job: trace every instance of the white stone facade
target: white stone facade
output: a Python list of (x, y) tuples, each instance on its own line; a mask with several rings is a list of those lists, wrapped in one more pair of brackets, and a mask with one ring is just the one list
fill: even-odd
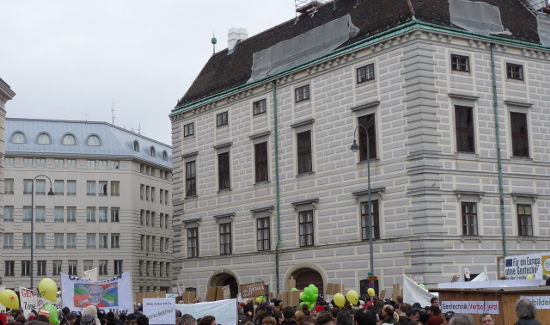
[[(6, 111), (5, 106), (7, 101), (11, 100), (15, 95), (15, 93), (10, 87), (7, 83), (0, 78), (0, 154), (2, 159), (0, 159), (0, 189), (3, 192), (4, 185), (3, 180), (3, 157), (5, 150), (5, 140), (4, 136), (5, 130), (5, 123)], [(3, 230), (3, 226), (0, 222), (0, 234)], [(0, 200), (0, 209), (3, 205), (3, 201)]]
[[(368, 241), (362, 240), (360, 202), (366, 202), (367, 166), (350, 148), (358, 117), (375, 112), (377, 156), (371, 163), (373, 198), (380, 203), (380, 238), (374, 244), (374, 267), (384, 289), (401, 280), (403, 274), (422, 276), (428, 285), (449, 281), (454, 273), (462, 273), (466, 267), (473, 273), (487, 272), (492, 279), (497, 278), (497, 257), (503, 253), (502, 247), (489, 41), (418, 29), (384, 40), (278, 78), (276, 91), (270, 82), (173, 114), (175, 243), (177, 278), (185, 287), (196, 288), (202, 298), (217, 274), (226, 273), (234, 277), (239, 284), (265, 280), (273, 293), (277, 285), (275, 250), (277, 234), (276, 185), (273, 117), (275, 92), (278, 113), (281, 233), (279, 291), (287, 290), (286, 281), (296, 270), (306, 267), (318, 271), (325, 283), (342, 283), (348, 289), (359, 289), (359, 281), (366, 278), (370, 269)], [(550, 77), (550, 51), (523, 45), (501, 42), (496, 45), (495, 66), (503, 166), (506, 242), (509, 255), (549, 250), (550, 172)], [(457, 153), (454, 105), (473, 107), (476, 153)], [(518, 158), (511, 155), (510, 111), (527, 113), (530, 157)], [(297, 175), (296, 133), (312, 130), (313, 173)], [(309, 201), (308, 208), (314, 211), (314, 247), (299, 247), (298, 216), (301, 201)], [(265, 139), (269, 145), (269, 182), (254, 184), (254, 144)], [(229, 150), (231, 165), (231, 191), (218, 191), (217, 153), (222, 150)], [(461, 202), (477, 203), (477, 236), (464, 236), (462, 226)], [(270, 216), (271, 250), (258, 253), (255, 217)], [(529, 204), (532, 209), (533, 237), (518, 236), (517, 204)], [(197, 197), (185, 197), (185, 162), (196, 160)], [(232, 255), (220, 255), (219, 222), (232, 222)], [(188, 258), (186, 231), (190, 227), (199, 227), (199, 257)], [(356, 68), (374, 62), (375, 80), (357, 84)], [(470, 62), (470, 72), (451, 71), (451, 53), (467, 56)], [(506, 62), (523, 65), (524, 81), (507, 79)], [(310, 85), (311, 100), (295, 104), (294, 88)], [(267, 99), (267, 113), (253, 117), (252, 102)], [(216, 128), (216, 113), (229, 111), (229, 126)], [(195, 136), (183, 137), (183, 126), (193, 121)]]
[[(149, 155), (150, 145), (155, 147), (159, 157), (164, 150), (171, 155), (171, 147), (106, 123), (90, 122), (8, 119), (8, 146), (4, 179), (10, 184), (4, 192), (2, 247), (0, 259), (0, 273), (7, 288), (30, 287), (30, 277), (24, 269), (25, 261), (30, 261), (30, 226), (31, 192), (25, 185), (36, 176), (34, 202), (35, 233), (34, 270), (34, 288), (43, 277), (49, 277), (59, 283), (61, 273), (72, 273), (81, 277), (83, 271), (92, 268), (99, 268), (100, 279), (109, 278), (120, 272), (131, 272), (135, 292), (169, 290), (173, 240), (172, 229), (172, 205), (171, 164), (169, 160), (140, 158), (140, 153), (124, 149), (108, 150), (109, 154), (98, 154), (93, 151), (113, 144), (123, 135), (128, 137), (127, 141), (138, 141), (141, 145), (141, 151)], [(62, 138), (55, 135), (60, 131), (69, 133), (71, 129), (82, 129), (82, 133), (72, 132), (76, 139), (74, 146), (62, 145)], [(38, 145), (33, 143), (37, 132), (45, 132), (51, 136), (52, 144)], [(85, 148), (87, 130), (100, 138), (101, 146)], [(23, 132), (26, 137), (26, 144), (14, 144), (12, 136), (16, 132)], [(47, 196), (50, 186), (47, 178), (37, 175), (45, 175), (51, 179), (54, 196)], [(36, 151), (30, 152), (26, 150), (27, 144)], [(76, 268), (70, 268), (69, 263), (76, 263)], [(45, 184), (45, 192), (37, 182)], [(76, 192), (72, 188), (72, 182), (76, 183)], [(67, 154), (66, 150), (73, 150), (73, 154)], [(121, 268), (114, 263), (123, 263)]]

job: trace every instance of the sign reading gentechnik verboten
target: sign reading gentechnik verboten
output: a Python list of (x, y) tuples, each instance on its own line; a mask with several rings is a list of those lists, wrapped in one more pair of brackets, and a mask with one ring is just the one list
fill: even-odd
[(443, 313), (444, 312), (452, 311), (456, 313), (469, 314), (486, 314), (484, 313), (493, 314), (499, 314), (499, 301), (440, 301)]

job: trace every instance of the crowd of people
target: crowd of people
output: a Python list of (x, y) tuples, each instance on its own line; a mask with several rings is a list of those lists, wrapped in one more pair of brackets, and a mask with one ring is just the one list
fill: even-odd
[[(256, 303), (252, 301), (245, 303), (240, 303), (238, 307), (238, 325), (245, 325), (475, 325), (474, 319), (469, 315), (450, 312), (442, 313), (437, 298), (432, 298), (430, 306), (423, 307), (416, 303), (412, 305), (403, 302), (399, 296), (396, 302), (388, 299), (384, 301), (374, 298), (366, 302), (361, 301), (356, 307), (348, 304), (341, 308), (319, 297), (316, 305), (312, 308), (306, 305), (294, 307), (290, 306), (282, 306), (281, 301), (273, 300), (269, 303)], [(21, 310), (13, 310), (7, 314), (0, 314), (0, 325), (149, 325), (149, 319), (143, 313), (142, 307), (138, 307), (133, 313), (106, 312), (98, 309), (91, 304), (80, 312), (75, 312), (66, 307), (61, 310), (58, 322), (53, 321), (47, 311), (32, 312), (27, 319)], [(516, 314), (518, 319), (515, 325), (542, 325), (536, 319), (536, 307), (530, 300), (523, 298), (516, 303)], [(214, 316), (205, 316), (198, 318), (188, 314), (182, 315), (177, 309), (175, 323), (166, 325), (218, 325)], [(479, 319), (479, 323), (483, 325), (497, 325), (491, 314), (482, 314)]]

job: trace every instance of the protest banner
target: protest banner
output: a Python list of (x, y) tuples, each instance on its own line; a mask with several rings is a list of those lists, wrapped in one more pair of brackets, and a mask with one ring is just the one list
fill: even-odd
[(33, 310), (38, 312), (42, 309), (44, 305), (49, 304), (54, 305), (57, 309), (61, 309), (60, 295), (57, 296), (57, 301), (55, 302), (50, 301), (39, 295), (37, 291), (28, 289), (23, 287), (19, 287), (19, 292), (20, 306), (23, 312), (25, 317), (29, 316)]
[(265, 285), (263, 281), (258, 282), (250, 283), (240, 285), (240, 289), (242, 298), (252, 298), (260, 296), (263, 296), (265, 293)]
[(132, 286), (130, 273), (125, 272), (120, 275), (110, 279), (102, 281), (91, 281), (62, 273), (61, 276), (62, 300), (62, 305), (76, 311), (80, 311), (87, 306), (94, 305), (99, 309), (107, 311), (114, 309), (121, 311), (133, 312), (132, 293)]
[(514, 280), (517, 279), (525, 279), (529, 276), (538, 279), (542, 279), (544, 274), (550, 277), (550, 252), (545, 253), (539, 253), (527, 255), (513, 256), (508, 256), (505, 258), (504, 273), (506, 279)]
[(149, 324), (154, 325), (171, 324), (175, 324), (175, 298), (143, 298), (143, 312), (149, 319)]
[(417, 302), (421, 304), (421, 306), (426, 306), (431, 305), (431, 298), (437, 297), (437, 295), (429, 292), (428, 290), (420, 286), (414, 281), (405, 274), (403, 277), (403, 300), (405, 303), (412, 304)]
[(442, 312), (447, 313), (445, 312), (452, 311), (455, 313), (466, 314), (484, 314), (486, 313), (495, 315), (499, 313), (499, 301), (441, 301), (440, 304), (441, 304)]
[(182, 314), (191, 314), (195, 319), (208, 315), (213, 315), (216, 319), (216, 323), (220, 325), (238, 325), (237, 310), (237, 299), (227, 299), (218, 301), (190, 304), (175, 304), (176, 309), (180, 310)]
[(99, 273), (99, 269), (97, 268), (92, 268), (94, 269), (87, 270), (83, 272), (83, 278), (92, 281), (98, 281)]

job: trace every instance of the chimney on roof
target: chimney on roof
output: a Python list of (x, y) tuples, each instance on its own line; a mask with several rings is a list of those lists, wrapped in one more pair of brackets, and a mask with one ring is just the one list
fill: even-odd
[(232, 52), (239, 41), (245, 40), (248, 36), (247, 31), (245, 28), (230, 28), (228, 32), (228, 48), (229, 52)]

